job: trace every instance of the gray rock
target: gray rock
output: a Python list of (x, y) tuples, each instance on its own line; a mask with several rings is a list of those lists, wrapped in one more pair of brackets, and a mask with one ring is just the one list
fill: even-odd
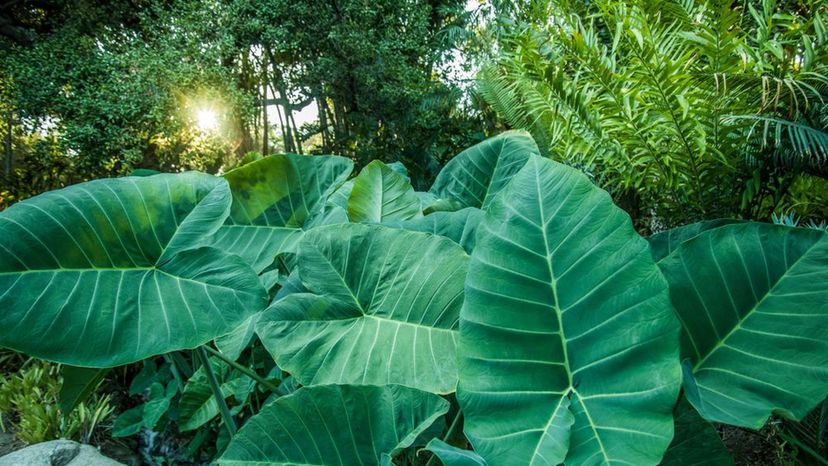
[(55, 440), (29, 446), (4, 456), (0, 458), (0, 466), (124, 466), (123, 464), (106, 457), (99, 453), (96, 448), (68, 440)]

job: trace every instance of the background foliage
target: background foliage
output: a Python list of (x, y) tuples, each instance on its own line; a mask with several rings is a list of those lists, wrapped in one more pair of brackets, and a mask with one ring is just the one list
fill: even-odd
[(648, 219), (650, 229), (717, 217), (769, 218), (775, 210), (793, 210), (802, 215), (824, 219), (828, 141), (825, 98), (828, 92), (828, 49), (826, 45), (826, 7), (823, 2), (637, 1), (536, 1), (498, 3), (498, 20), (493, 25), (502, 54), (479, 75), (479, 90), (489, 104), (512, 125), (530, 130), (546, 154), (590, 172), (636, 218)]

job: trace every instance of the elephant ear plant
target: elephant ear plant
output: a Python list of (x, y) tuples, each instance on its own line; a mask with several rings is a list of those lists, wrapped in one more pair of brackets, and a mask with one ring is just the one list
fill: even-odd
[[(607, 194), (574, 169), (541, 157), (527, 133), (507, 132), (460, 153), (443, 170), (428, 193), (413, 190), (401, 165), (374, 161), (353, 178), (350, 160), (334, 156), (273, 155), (217, 177), (190, 172), (92, 181), (19, 202), (0, 215), (0, 345), (55, 362), (104, 369), (145, 360), (133, 384), (134, 393), (149, 391), (149, 402), (124, 414), (118, 426), (122, 435), (173, 425), (202, 444), (213, 426), (221, 426), (214, 453), (218, 465), (517, 465), (732, 464), (711, 422), (758, 429), (772, 416), (800, 420), (828, 395), (828, 241), (826, 232), (731, 220), (708, 221), (642, 238)], [(72, 369), (66, 374), (87, 374), (88, 381), (73, 381), (72, 400), (90, 392), (102, 372)]]

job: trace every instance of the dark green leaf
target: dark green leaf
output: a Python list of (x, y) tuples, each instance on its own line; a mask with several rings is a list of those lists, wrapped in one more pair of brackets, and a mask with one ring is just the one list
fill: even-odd
[(746, 223), (725, 226), (705, 232), (686, 242), (659, 263), (670, 285), (671, 297), (683, 327), (682, 356), (685, 361), (685, 389), (687, 397), (705, 419), (759, 429), (774, 411), (799, 420), (828, 394), (828, 338), (828, 235), (824, 232), (758, 223)]
[(654, 259), (657, 262), (666, 257), (676, 249), (684, 242), (700, 234), (705, 231), (730, 224), (743, 222), (741, 220), (731, 219), (717, 219), (695, 223), (675, 228), (652, 235), (648, 238)]
[(675, 423), (675, 436), (660, 464), (664, 466), (726, 466), (734, 464), (733, 459), (725, 447), (713, 425), (703, 419), (685, 397), (681, 397), (674, 411)]
[(110, 369), (105, 369), (87, 368), (64, 365), (61, 373), (63, 380), (60, 390), (59, 397), (59, 406), (63, 413), (68, 414), (79, 404), (84, 402), (97, 388), (108, 373)]
[(369, 386), (330, 385), (302, 388), (291, 395), (280, 397), (247, 422), (233, 439), (217, 463), (223, 466), (246, 465), (320, 465), (330, 466), (379, 465), (384, 454), (392, 458), (403, 450), (416, 444), (419, 436), (448, 411), (449, 404), (438, 396), (409, 388), (393, 385)]

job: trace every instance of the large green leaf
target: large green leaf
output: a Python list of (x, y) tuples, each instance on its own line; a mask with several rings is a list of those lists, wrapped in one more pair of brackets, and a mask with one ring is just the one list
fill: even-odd
[(306, 156), (291, 154), (282, 154), (268, 157), (231, 171), (224, 175), (233, 193), (233, 202), (230, 215), (231, 220), (236, 224), (299, 228), (309, 219), (320, 204), (350, 175), (353, 165), (349, 159), (336, 156)]
[(224, 175), (232, 190), (233, 201), (227, 225), (220, 228), (215, 240), (215, 247), (242, 257), (250, 263), (260, 272), (270, 265), (277, 254), (292, 251), (301, 236), (301, 229), (319, 211), (333, 191), (341, 185), (351, 173), (353, 165), (349, 159), (336, 156), (306, 156), (291, 154), (280, 154), (261, 159), (230, 171)]
[(367, 466), (380, 464), (383, 458), (393, 457), (406, 448), (419, 443), (419, 437), (433, 424), (448, 411), (448, 403), (436, 395), (396, 385), (376, 386), (347, 386), (330, 385), (303, 388), (288, 396), (281, 397), (250, 419), (232, 440), (217, 464), (225, 466), (244, 465), (248, 466), (283, 465)]
[(487, 466), (487, 464), (479, 455), (472, 451), (459, 448), (446, 443), (438, 438), (434, 438), (426, 445), (425, 449), (431, 452), (438, 457), (441, 463), (445, 466)]
[(61, 375), (63, 379), (60, 390), (58, 403), (61, 410), (64, 414), (68, 414), (76, 407), (87, 399), (97, 388), (109, 372), (110, 369), (87, 368), (64, 365), (61, 370)]
[(478, 229), (477, 242), (470, 262), (460, 326), (458, 399), (465, 413), (465, 432), (477, 451), (490, 465), (566, 464), (657, 464), (672, 438), (672, 410), (680, 384), (678, 352), (678, 326), (669, 301), (667, 286), (651, 256), (647, 242), (637, 235), (628, 216), (612, 203), (608, 194), (592, 185), (587, 178), (574, 169), (534, 156), (492, 203)]
[(279, 227), (252, 225), (237, 225), (229, 224), (221, 227), (215, 236), (213, 247), (229, 253), (238, 255), (251, 265), (256, 272), (260, 273), (273, 263), (274, 259), (278, 254), (286, 252), (294, 252), (303, 231), (297, 228)]
[(305, 385), (336, 383), (379, 384), (394, 383), (439, 393), (453, 392), (456, 384), (455, 341), (468, 257), (458, 245), (443, 237), (373, 225), (350, 224), (316, 228), (307, 233), (299, 248), (298, 275), (308, 293), (290, 294), (274, 303), (259, 319), (256, 331), (280, 367), (292, 374)]
[(706, 232), (684, 243), (674, 252), (659, 263), (670, 285), (671, 297), (684, 330), (682, 337), (682, 356), (685, 362), (685, 386), (687, 397), (707, 420), (755, 428), (760, 428), (771, 413), (778, 412), (799, 420), (828, 394), (828, 258), (828, 235), (824, 232), (757, 223), (748, 223), (720, 227)]
[(347, 209), (349, 217), (353, 222), (366, 222), (377, 223), (395, 220), (404, 220), (422, 216), (420, 200), (406, 177), (376, 159), (367, 165), (354, 180), (353, 186), (348, 199)]
[(470, 254), (474, 247), (477, 228), (483, 216), (483, 211), (476, 208), (467, 208), (454, 212), (435, 212), (423, 217), (403, 221), (389, 222), (387, 225), (409, 230), (426, 232), (446, 237), (459, 244)]
[[(203, 367), (200, 367), (188, 381), (182, 393), (179, 403), (179, 411), (178, 426), (181, 431), (193, 430), (200, 427), (219, 415), (219, 406), (210, 385)], [(240, 404), (245, 402), (248, 394), (252, 390), (254, 383), (250, 378), (230, 369), (227, 365), (221, 363), (214, 359), (209, 360), (219, 384), (222, 393), (225, 398), (239, 394), (239, 398), (245, 398), (235, 400)]]
[(223, 355), (235, 361), (252, 341), (254, 336), (255, 325), (260, 315), (256, 314), (249, 318), (231, 332), (216, 339), (215, 345)]
[(213, 248), (201, 247), (224, 221), (230, 206), (230, 192), (224, 180), (195, 172), (175, 175), (161, 174), (143, 178), (132, 177), (94, 181), (51, 192), (20, 202), (0, 214), (0, 344), (41, 358), (78, 366), (101, 367), (117, 366), (175, 350), (195, 347), (231, 330), (266, 305), (267, 294), (253, 270), (239, 258)]
[(660, 464), (664, 466), (731, 466), (735, 463), (712, 424), (703, 419), (685, 397), (681, 397), (674, 411), (675, 423), (675, 436)]
[(653, 235), (648, 238), (652, 252), (654, 260), (659, 261), (670, 254), (684, 242), (700, 234), (705, 231), (730, 224), (743, 222), (742, 220), (732, 219), (716, 219), (714, 220), (704, 221), (690, 224), (664, 231)]
[(355, 179), (352, 178), (346, 181), (329, 196), (328, 202), (331, 206), (335, 206), (347, 211), (348, 205), (348, 200), (353, 189)]
[(525, 164), (531, 155), (538, 155), (539, 151), (534, 141), (528, 133), (520, 131), (509, 131), (482, 142), (462, 152), (449, 161), (439, 174), (429, 192), (441, 198), (454, 200), (460, 203), (462, 207), (486, 208), (494, 197)]

